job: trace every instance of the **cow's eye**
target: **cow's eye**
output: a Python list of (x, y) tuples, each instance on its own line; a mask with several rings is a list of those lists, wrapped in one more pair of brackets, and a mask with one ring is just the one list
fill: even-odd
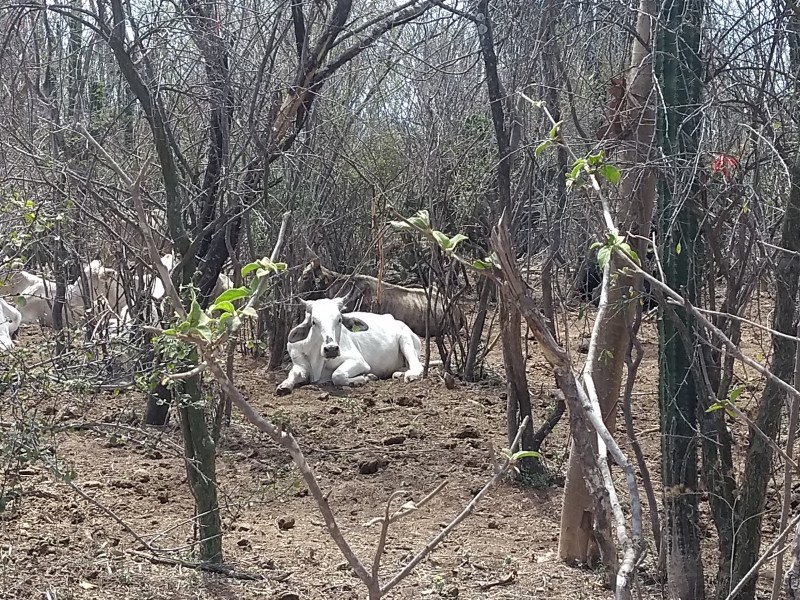
[(317, 326), (318, 324), (318, 323), (316, 319), (312, 320), (312, 326)]

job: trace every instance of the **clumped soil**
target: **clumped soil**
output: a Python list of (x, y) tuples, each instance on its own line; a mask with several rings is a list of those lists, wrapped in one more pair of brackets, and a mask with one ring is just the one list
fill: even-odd
[[(366, 598), (365, 591), (330, 538), (314, 502), (288, 456), (234, 411), (232, 424), (222, 431), (217, 468), (224, 532), (225, 562), (239, 577), (202, 572), (183, 565), (154, 562), (143, 541), (177, 561), (195, 561), (192, 509), (179, 429), (173, 425), (163, 430), (139, 426), (145, 403), (140, 392), (63, 393), (30, 401), (61, 429), (40, 434), (48, 459), (74, 478), (71, 486), (40, 461), (5, 474), (5, 485), (16, 484), (20, 493), (1, 515), (0, 598), (84, 599), (295, 598), (328, 600)], [(487, 447), (505, 448), (506, 409), (499, 348), (488, 359), (495, 376), (482, 383), (447, 388), (438, 374), (419, 382), (380, 381), (361, 388), (304, 387), (283, 398), (272, 394), (285, 372), (268, 373), (263, 359), (237, 356), (235, 380), (258, 411), (293, 431), (318, 477), (340, 525), (358, 555), (370, 566), (380, 526), (366, 524), (383, 513), (387, 499), (398, 489), (408, 492), (403, 501), (420, 499), (446, 480), (448, 485), (427, 505), (391, 526), (381, 565), (385, 582), (457, 515), (493, 474)], [(508, 480), (488, 493), (475, 512), (390, 594), (390, 598), (524, 599), (528, 598), (601, 599), (614, 597), (603, 585), (602, 571), (564, 565), (557, 557), (560, 510), (568, 444), (566, 415), (543, 446), (545, 463), (555, 482), (539, 488)], [(645, 351), (633, 400), (635, 427), (654, 478), (658, 478), (659, 449), (655, 326), (650, 318), (640, 335)], [(537, 425), (554, 406), (553, 378), (535, 343), (529, 340), (528, 374)], [(639, 570), (642, 598), (662, 597), (654, 576), (652, 539), (646, 523), (649, 550)], [(585, 318), (571, 314), (571, 347), (578, 357), (589, 326)], [(707, 526), (708, 570), (713, 566), (713, 526)], [(633, 461), (620, 417), (616, 435)], [(35, 343), (38, 333), (24, 332), (22, 345)], [(625, 489), (619, 468), (614, 468), (625, 507)]]

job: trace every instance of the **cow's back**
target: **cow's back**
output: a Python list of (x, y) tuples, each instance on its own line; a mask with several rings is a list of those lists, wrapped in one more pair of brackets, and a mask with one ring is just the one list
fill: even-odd
[(365, 322), (369, 327), (369, 331), (357, 332), (347, 332), (348, 342), (353, 344), (370, 366), (370, 371), (380, 378), (390, 378), (394, 372), (402, 370), (405, 360), (401, 352), (401, 338), (409, 336), (414, 346), (415, 351), (418, 356), (422, 348), (420, 339), (405, 322), (398, 320), (390, 314), (380, 314), (364, 312), (352, 312), (345, 315), (357, 318)]

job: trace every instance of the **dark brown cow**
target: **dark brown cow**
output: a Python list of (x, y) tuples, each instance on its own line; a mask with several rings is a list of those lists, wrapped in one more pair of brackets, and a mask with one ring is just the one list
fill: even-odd
[[(303, 271), (300, 284), (300, 293), (304, 299), (309, 300), (324, 298), (347, 297), (346, 311), (358, 310), (380, 314), (389, 314), (408, 325), (418, 336), (425, 337), (425, 317), (428, 305), (428, 300), (425, 290), (418, 288), (409, 288), (384, 282), (381, 283), (380, 304), (377, 300), (378, 279), (364, 275), (344, 275), (320, 266), (318, 259), (314, 259)], [(445, 316), (445, 301), (443, 297), (436, 298), (436, 293), (432, 291), (431, 302), (431, 313), (429, 325), (429, 335), (434, 338), (449, 331), (449, 324)], [(463, 312), (453, 303), (452, 313), (459, 331), (465, 326)]]

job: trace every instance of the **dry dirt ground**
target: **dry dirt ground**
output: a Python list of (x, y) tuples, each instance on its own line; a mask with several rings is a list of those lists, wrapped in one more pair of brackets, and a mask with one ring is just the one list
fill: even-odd
[[(0, 599), (250, 599), (261, 598), (344, 599), (367, 598), (359, 580), (347, 569), (298, 473), (287, 455), (235, 413), (220, 442), (217, 472), (220, 489), (226, 563), (241, 574), (256, 575), (256, 581), (205, 573), (180, 565), (155, 563), (139, 538), (175, 559), (193, 561), (192, 501), (187, 483), (179, 429), (154, 430), (139, 426), (144, 404), (140, 392), (61, 393), (27, 399), (39, 416), (61, 426), (61, 430), (39, 432), (46, 459), (74, 477), (72, 486), (40, 461), (1, 475), (4, 494), (14, 484), (19, 492), (0, 515)], [(235, 378), (257, 410), (294, 431), (331, 504), (340, 525), (359, 556), (371, 565), (379, 528), (364, 524), (382, 513), (387, 499), (396, 490), (408, 490), (408, 498), (420, 499), (446, 479), (449, 484), (428, 505), (392, 526), (382, 563), (384, 582), (443, 528), (492, 475), (487, 446), (505, 448), (505, 400), (500, 378), (448, 390), (439, 376), (411, 384), (393, 381), (376, 382), (360, 389), (302, 388), (283, 398), (272, 394), (283, 373), (267, 373), (262, 360), (239, 356)], [(601, 571), (568, 567), (556, 559), (562, 489), (558, 483), (539, 489), (507, 481), (490, 491), (474, 513), (390, 594), (390, 598), (528, 599), (533, 598), (605, 599), (614, 597), (603, 585)], [(639, 372), (634, 401), (635, 425), (660, 497), (656, 346), (655, 328), (652, 317), (641, 334), (646, 355)], [(528, 373), (537, 425), (553, 407), (553, 379), (534, 342), (529, 342)], [(543, 446), (548, 469), (563, 483), (568, 445), (567, 421), (565, 417)], [(654, 579), (652, 539), (639, 572), (642, 598), (660, 598), (663, 592)], [(590, 325), (572, 313), (572, 348), (576, 353)], [(495, 375), (502, 375), (496, 350), (489, 359)], [(709, 536), (707, 570), (712, 570), (714, 542)], [(36, 340), (34, 332), (22, 334), (22, 345)], [(370, 460), (378, 472), (361, 474)], [(5, 408), (0, 416), (7, 431), (9, 416)], [(618, 440), (626, 439), (620, 418)]]

